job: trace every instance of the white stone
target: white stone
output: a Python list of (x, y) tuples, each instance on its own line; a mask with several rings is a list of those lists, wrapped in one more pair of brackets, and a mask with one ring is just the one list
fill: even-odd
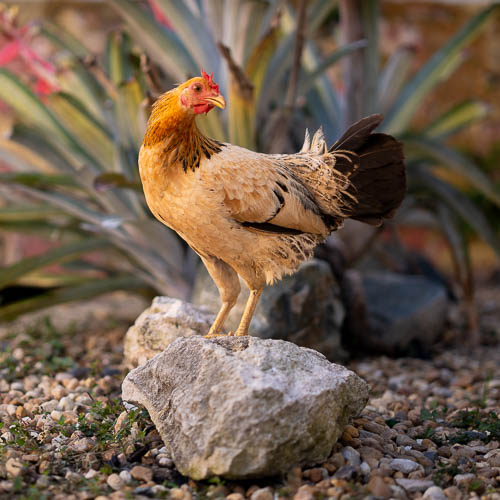
[(321, 353), (283, 341), (250, 337), (223, 337), (212, 339), (192, 336), (176, 340), (163, 352), (128, 374), (123, 384), (123, 399), (146, 407), (166, 444), (179, 471), (195, 479), (201, 479), (215, 475), (231, 478), (239, 478), (275, 475), (286, 472), (294, 465), (312, 466), (326, 460), (349, 418), (358, 414), (366, 403), (369, 389), (367, 384), (354, 373), (341, 366), (330, 363)]
[(393, 470), (399, 471), (405, 473), (403, 474), (408, 474), (417, 470), (421, 467), (419, 464), (411, 460), (407, 459), (402, 459), (398, 458), (391, 461), (389, 465)]
[(448, 497), (446, 496), (441, 488), (437, 486), (432, 486), (426, 490), (423, 496), (424, 499), (429, 500), (448, 500)]
[(154, 299), (151, 306), (140, 315), (133, 326), (127, 331), (124, 341), (124, 355), (126, 364), (131, 368), (142, 364), (157, 354), (161, 353), (169, 344), (178, 338), (198, 335), (202, 336), (207, 334), (215, 316), (187, 302), (177, 299), (161, 296)]

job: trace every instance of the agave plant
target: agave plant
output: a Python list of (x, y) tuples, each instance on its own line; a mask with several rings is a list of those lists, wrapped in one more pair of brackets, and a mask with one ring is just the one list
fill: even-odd
[[(148, 96), (158, 91), (153, 74), (161, 79), (160, 87), (164, 88), (199, 73), (201, 67), (214, 72), (230, 103), (227, 114), (209, 114), (202, 125), (213, 137), (256, 148), (267, 132), (257, 125), (282, 98), (281, 80), (290, 72), (295, 35), (293, 10), (280, 8), (281, 2), (242, 1), (190, 2), (155, 0), (153, 12), (129, 0), (112, 0), (112, 4), (126, 19), (130, 34), (114, 33), (109, 36), (106, 54), (96, 59), (80, 42), (60, 27), (44, 22), (39, 32), (57, 48), (57, 74), (51, 73), (52, 88), (41, 95), (31, 89), (25, 80), (4, 68), (0, 68), (0, 98), (16, 112), (16, 124), (9, 138), (0, 138), (0, 158), (11, 170), (0, 174), (0, 196), (7, 204), (0, 208), (0, 230), (47, 234), (58, 246), (39, 256), (24, 259), (0, 271), (0, 289), (12, 285), (50, 286), (44, 293), (13, 303), (0, 305), (0, 320), (8, 320), (22, 313), (64, 301), (87, 298), (114, 289), (148, 289), (173, 296), (189, 296), (195, 261), (192, 252), (170, 231), (153, 219), (146, 207), (137, 174), (137, 156), (147, 116)], [(364, 42), (357, 41), (331, 54), (320, 65), (311, 66), (305, 56), (302, 87), (317, 96), (331, 88), (323, 77), (324, 70), (342, 57), (363, 46)], [(310, 2), (306, 27), (312, 34), (333, 7), (328, 0)], [(147, 52), (159, 71), (149, 71), (149, 60), (136, 48), (135, 42)], [(51, 263), (62, 267), (57, 274), (42, 272)], [(99, 249), (101, 259), (87, 258)], [(154, 18), (164, 14), (163, 23)], [(306, 51), (316, 49), (308, 43)]]
[[(477, 333), (477, 319), (473, 304), (473, 282), (465, 231), (468, 227), (481, 237), (500, 255), (500, 244), (494, 229), (483, 212), (467, 193), (439, 175), (438, 169), (446, 169), (466, 180), (468, 186), (497, 207), (500, 207), (500, 192), (479, 166), (466, 155), (449, 145), (448, 139), (455, 133), (485, 117), (489, 106), (475, 98), (455, 104), (441, 116), (419, 131), (411, 129), (411, 122), (423, 99), (439, 84), (449, 79), (465, 58), (463, 49), (475, 39), (488, 19), (499, 7), (497, 3), (482, 10), (472, 18), (434, 54), (413, 76), (409, 76), (414, 51), (406, 47), (398, 48), (380, 69), (378, 43), (379, 1), (373, 0), (359, 3), (348, 0), (341, 0), (341, 16), (351, 9), (349, 19), (357, 18), (359, 24), (354, 31), (357, 37), (362, 32), (368, 42), (364, 52), (356, 55), (355, 64), (351, 65), (353, 84), (341, 97), (333, 91), (332, 96), (323, 95), (319, 110), (314, 102), (311, 111), (317, 119), (324, 119), (324, 110), (341, 109), (341, 116), (336, 112), (328, 114), (327, 121), (347, 122), (375, 112), (383, 113), (386, 117), (380, 130), (396, 136), (404, 142), (410, 189), (405, 203), (395, 222), (410, 223), (415, 220), (415, 207), (426, 212), (434, 226), (440, 227), (449, 244), (454, 260), (458, 281), (462, 286), (468, 307), (468, 316), (470, 329)], [(348, 42), (350, 26), (341, 26)]]

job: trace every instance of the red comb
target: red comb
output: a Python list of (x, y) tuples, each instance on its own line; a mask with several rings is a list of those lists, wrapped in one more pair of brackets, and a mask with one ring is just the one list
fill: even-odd
[(213, 71), (209, 76), (202, 68), (201, 73), (202, 77), (207, 81), (211, 89), (216, 90), (214, 91), (219, 92), (219, 87), (213, 80)]

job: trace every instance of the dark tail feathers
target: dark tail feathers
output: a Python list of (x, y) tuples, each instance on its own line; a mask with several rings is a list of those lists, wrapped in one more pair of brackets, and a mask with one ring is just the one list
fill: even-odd
[(392, 217), (404, 198), (406, 191), (406, 174), (402, 144), (389, 135), (380, 133), (370, 133), (383, 121), (383, 116), (378, 114), (366, 117), (351, 126), (346, 132), (330, 149), (332, 153), (339, 150), (353, 151), (358, 156), (354, 158), (354, 163), (348, 161), (341, 157), (337, 158), (336, 169), (349, 176), (351, 184), (348, 190), (358, 202), (348, 202), (346, 212), (348, 217), (373, 225), (380, 225), (384, 219)]

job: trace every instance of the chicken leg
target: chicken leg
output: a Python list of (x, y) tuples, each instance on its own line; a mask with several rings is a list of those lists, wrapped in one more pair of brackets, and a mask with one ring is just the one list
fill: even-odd
[(258, 301), (263, 290), (263, 287), (257, 289), (250, 289), (250, 294), (244, 311), (239, 325), (235, 333), (234, 332), (234, 336), (244, 336), (248, 335), (248, 331), (250, 323), (256, 308)]
[(239, 279), (237, 274), (231, 267), (221, 260), (214, 257), (208, 257), (200, 256), (207, 270), (218, 288), (222, 303), (221, 307), (208, 333), (205, 337), (208, 338), (222, 336), (221, 331), (229, 313), (236, 303), (238, 297), (241, 289)]

